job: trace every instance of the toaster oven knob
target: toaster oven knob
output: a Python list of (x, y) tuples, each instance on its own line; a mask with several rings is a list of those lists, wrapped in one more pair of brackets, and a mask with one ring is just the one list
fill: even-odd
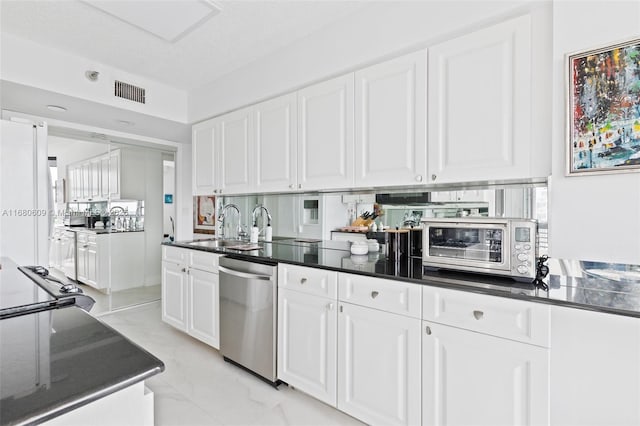
[(520, 261), (524, 261), (528, 260), (528, 255), (525, 253), (521, 253), (517, 255), (517, 259)]
[(529, 250), (531, 249), (531, 245), (527, 244), (524, 245), (524, 250)]
[(525, 274), (529, 271), (528, 270), (527, 266), (523, 265), (519, 265), (517, 268), (517, 271), (521, 274)]

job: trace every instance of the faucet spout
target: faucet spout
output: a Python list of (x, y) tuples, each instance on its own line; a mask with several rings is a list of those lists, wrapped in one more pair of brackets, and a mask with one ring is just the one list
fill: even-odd
[(224, 206), (223, 207), (219, 216), (218, 219), (221, 223), (221, 228), (220, 237), (223, 238), (224, 234), (226, 214), (227, 209), (233, 209), (237, 211), (238, 217), (238, 222), (237, 239), (240, 239), (242, 235), (241, 234), (242, 227), (241, 224), (241, 215), (239, 207), (235, 204), (231, 203)]

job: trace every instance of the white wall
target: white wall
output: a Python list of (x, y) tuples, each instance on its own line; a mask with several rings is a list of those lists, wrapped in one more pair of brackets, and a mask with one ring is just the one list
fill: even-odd
[(566, 155), (565, 79), (567, 75), (564, 55), (596, 47), (604, 47), (614, 42), (640, 36), (640, 1), (593, 1), (579, 2), (563, 0), (554, 2), (553, 102), (552, 106), (553, 170), (549, 191), (549, 244), (551, 257), (635, 264), (640, 263), (640, 174), (636, 173), (565, 177)]
[[(175, 198), (175, 161), (167, 161), (163, 155), (163, 194), (172, 194)], [(175, 218), (175, 202), (170, 204), (164, 203), (163, 199), (163, 235), (165, 234), (172, 235), (172, 227), (170, 217)]]
[(313, 82), (351, 70), (361, 65), (367, 65), (384, 58), (398, 55), (458, 35), (531, 9), (549, 8), (549, 1), (530, 1), (521, 0), (499, 1), (435, 1), (379, 2), (320, 30), (276, 53), (268, 56), (217, 80), (210, 84), (189, 93), (189, 122), (196, 122), (248, 104), (299, 88)]
[[(4, 80), (51, 91), (124, 109), (183, 123), (187, 123), (187, 93), (155, 81), (132, 74), (91, 60), (49, 47), (43, 46), (9, 34), (3, 34), (1, 41), (0, 78)], [(113, 95), (114, 79), (146, 88), (146, 104), (141, 104), (118, 98)], [(98, 81), (92, 82), (85, 77), (86, 70), (95, 70), (101, 72)]]

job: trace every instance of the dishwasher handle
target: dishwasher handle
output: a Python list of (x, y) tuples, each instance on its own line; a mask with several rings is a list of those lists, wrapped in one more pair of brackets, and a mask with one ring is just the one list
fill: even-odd
[(269, 275), (265, 275), (250, 273), (243, 272), (231, 269), (219, 265), (219, 271), (235, 276), (243, 278), (261, 280), (272, 280), (273, 276)]

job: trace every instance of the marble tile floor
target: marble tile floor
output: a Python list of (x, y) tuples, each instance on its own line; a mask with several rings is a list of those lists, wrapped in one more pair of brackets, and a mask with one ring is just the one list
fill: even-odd
[(359, 421), (298, 391), (282, 385), (277, 390), (246, 372), (224, 361), (218, 351), (162, 322), (160, 301), (103, 315), (99, 318), (165, 362), (165, 371), (147, 381), (147, 386), (155, 393), (155, 426), (178, 425), (182, 426), (211, 425), (363, 425)]
[(83, 290), (83, 292), (93, 298), (96, 302), (92, 310), (92, 314), (96, 315), (106, 313), (110, 311), (147, 303), (160, 300), (161, 296), (161, 285), (135, 287), (130, 289), (116, 291), (109, 294), (104, 293), (90, 286), (79, 283), (79, 287)]
[[(95, 316), (115, 310), (160, 300), (161, 296), (161, 285), (143, 286), (112, 292), (110, 295), (105, 292), (96, 289), (90, 286), (78, 282), (77, 285), (81, 288), (83, 292), (96, 300), (91, 312)], [(53, 276), (64, 281), (68, 281), (63, 272), (51, 267), (48, 272)]]

